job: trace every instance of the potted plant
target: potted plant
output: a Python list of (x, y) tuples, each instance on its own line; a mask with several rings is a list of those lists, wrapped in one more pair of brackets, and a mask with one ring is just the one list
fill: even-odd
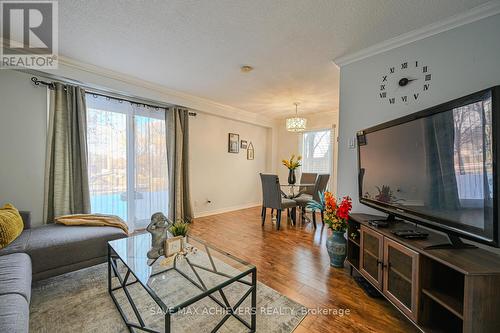
[(320, 198), (319, 202), (312, 200), (309, 202), (308, 207), (314, 210), (321, 210), (324, 214), (324, 221), (332, 231), (332, 235), (327, 239), (326, 244), (327, 250), (330, 257), (330, 265), (334, 267), (344, 267), (344, 263), (346, 256), (346, 251), (347, 243), (344, 235), (347, 229), (349, 214), (352, 208), (352, 201), (350, 197), (346, 196), (339, 200), (334, 197), (331, 192), (325, 191), (324, 193), (320, 193)]
[(295, 184), (296, 181), (295, 172), (296, 169), (301, 166), (301, 160), (302, 158), (299, 154), (295, 159), (295, 155), (293, 154), (289, 160), (284, 159), (282, 160), (282, 164), (289, 169), (288, 183), (291, 185)]
[(186, 243), (186, 237), (188, 233), (189, 228), (189, 224), (181, 220), (177, 220), (169, 229), (169, 232), (175, 237), (183, 237), (183, 244), (185, 247)]

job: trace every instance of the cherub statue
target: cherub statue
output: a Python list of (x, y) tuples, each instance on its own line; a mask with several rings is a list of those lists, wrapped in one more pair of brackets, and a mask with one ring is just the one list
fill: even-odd
[(150, 259), (156, 259), (163, 255), (164, 249), (163, 244), (167, 237), (167, 230), (171, 227), (172, 223), (163, 213), (157, 212), (152, 215), (150, 224), (147, 226), (146, 230), (151, 233), (152, 237), (152, 248), (148, 251), (147, 256)]

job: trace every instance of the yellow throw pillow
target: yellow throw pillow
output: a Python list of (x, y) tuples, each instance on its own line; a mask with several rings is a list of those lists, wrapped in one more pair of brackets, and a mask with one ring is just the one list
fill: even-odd
[(23, 230), (24, 225), (21, 217), (18, 210), (14, 206), (10, 204), (5, 204), (0, 210), (0, 249), (4, 248), (17, 238)]

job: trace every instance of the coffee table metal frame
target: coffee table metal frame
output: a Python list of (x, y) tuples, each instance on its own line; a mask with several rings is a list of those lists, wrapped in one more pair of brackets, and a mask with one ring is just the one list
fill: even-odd
[[(182, 309), (187, 307), (204, 298), (208, 297), (228, 312), (214, 328), (211, 332), (217, 332), (232, 315), (235, 318), (250, 330), (248, 332), (255, 332), (256, 328), (257, 271), (255, 266), (233, 277), (225, 273), (217, 271), (210, 250), (211, 248), (245, 265), (249, 264), (223, 251), (217, 249), (211, 246), (209, 247), (204, 242), (194, 238), (198, 242), (204, 245), (212, 267), (208, 268), (191, 262), (187, 256), (185, 259), (198, 280), (196, 281), (177, 268), (175, 257), (173, 266), (169, 268), (153, 274), (150, 277), (162, 274), (172, 270), (176, 271), (192, 284), (202, 291), (200, 294), (174, 307), (167, 306), (161, 299), (149, 286), (138, 279), (134, 272), (121, 257), (117, 254), (108, 242), (108, 291), (128, 329), (132, 332), (136, 329), (152, 333), (160, 333), (160, 332), (147, 327), (134, 301), (127, 288), (135, 283), (139, 283), (161, 309), (165, 319), (165, 333), (171, 333), (171, 316)], [(232, 307), (229, 303), (223, 289), (233, 283), (239, 283), (251, 286), (239, 300)], [(212, 288), (207, 288), (202, 279), (195, 268), (201, 269), (228, 278), (224, 283)], [(114, 294), (118, 290), (122, 289), (138, 321), (139, 322), (133, 322), (128, 319)], [(251, 295), (251, 318), (249, 323), (238, 315), (237, 310), (249, 295)], [(124, 276), (120, 274), (117, 265), (118, 259), (122, 262), (126, 269)], [(119, 285), (115, 287), (112, 286), (112, 274), (118, 279)], [(221, 295), (223, 302), (211, 295), (217, 292)], [(242, 280), (251, 274), (251, 282)], [(135, 280), (129, 282), (130, 275), (134, 276)]]

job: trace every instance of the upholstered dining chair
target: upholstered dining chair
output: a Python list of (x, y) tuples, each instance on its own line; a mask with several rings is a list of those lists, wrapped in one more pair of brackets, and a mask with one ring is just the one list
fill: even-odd
[[(302, 172), (300, 180), (300, 184), (315, 184), (317, 177), (317, 173), (310, 173)], [(299, 192), (302, 193), (312, 195), (313, 193), (313, 186), (307, 187), (302, 186), (299, 188)]]
[(273, 174), (260, 174), (262, 184), (263, 200), (261, 215), (262, 221), (262, 226), (264, 226), (265, 221), (266, 217), (267, 209), (268, 208), (277, 210), (276, 223), (278, 231), (280, 229), (282, 210), (287, 209), (288, 213), (290, 208), (292, 210), (291, 215), (292, 221), (295, 225), (296, 217), (296, 207), (297, 205), (295, 201), (291, 199), (285, 198), (282, 195), (278, 176)]
[[(325, 191), (329, 180), (330, 174), (319, 174), (316, 179), (315, 185), (313, 189), (311, 194), (304, 193), (293, 199), (301, 209), (301, 217), (304, 218), (306, 211), (306, 207), (310, 200), (320, 201), (319, 195)], [(316, 222), (316, 217), (315, 210), (312, 210), (312, 218), (313, 224), (315, 228), (317, 227)], [(322, 210), (321, 213), (322, 222), (324, 225), (323, 215), (324, 215)]]

